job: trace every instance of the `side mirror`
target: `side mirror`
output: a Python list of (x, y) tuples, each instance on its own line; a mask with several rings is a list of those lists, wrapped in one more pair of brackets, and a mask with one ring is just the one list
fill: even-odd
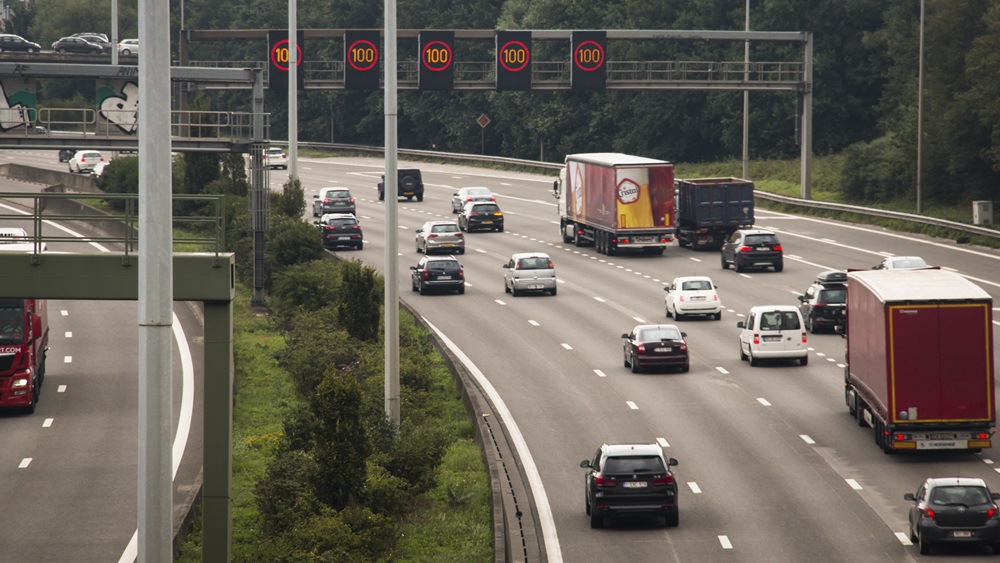
[(740, 321), (736, 323), (736, 326), (739, 328), (745, 328), (745, 323), (744, 321)]
[[(903, 496), (904, 500), (914, 501), (916, 500), (913, 494), (914, 493), (907, 493)], [(997, 498), (1000, 498), (999, 494)], [(998, 493), (993, 493), (996, 494)]]
[(799, 295), (798, 298), (799, 301), (803, 303), (807, 300), (807, 297), (804, 295)]
[(687, 337), (687, 333), (682, 331), (681, 333), (682, 337)]
[(313, 221), (313, 224), (317, 226), (319, 226), (321, 225), (321, 221), (315, 220), (317, 221)]
[(579, 467), (584, 468), (590, 468), (591, 464), (590, 460), (585, 459), (580, 462)]
[(675, 466), (679, 465), (679, 463), (677, 459), (670, 457), (667, 461), (667, 465), (670, 466)]
[(624, 332), (621, 336), (621, 338), (625, 339), (629, 339), (629, 334), (625, 333)]
[(670, 292), (670, 288), (671, 287), (667, 286), (662, 289), (666, 292)]
[(421, 228), (417, 228), (416, 230), (415, 228), (415, 232), (418, 234), (422, 233), (423, 232)]
[(313, 198), (315, 199), (319, 199), (319, 195), (318, 194), (314, 194)]
[(991, 499), (996, 500), (1000, 500), (1000, 493), (992, 492), (991, 495)]
[(410, 266), (410, 268), (408, 269), (416, 271), (419, 268), (416, 266)]

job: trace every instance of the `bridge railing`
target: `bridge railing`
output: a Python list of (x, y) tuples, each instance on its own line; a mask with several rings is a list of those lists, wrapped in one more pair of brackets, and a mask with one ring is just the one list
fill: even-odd
[[(32, 122), (47, 129), (39, 134), (51, 137), (60, 137), (78, 135), (103, 138), (136, 136), (138, 131), (138, 113), (134, 110), (98, 110), (91, 108), (42, 108), (37, 110), (37, 119)], [(173, 110), (171, 114), (171, 137), (183, 139), (205, 139), (247, 142), (253, 138), (253, 126), (255, 118), (262, 118), (265, 139), (269, 137), (269, 114), (257, 115), (251, 112), (207, 111)], [(12, 133), (23, 134), (23, 130), (13, 130)]]

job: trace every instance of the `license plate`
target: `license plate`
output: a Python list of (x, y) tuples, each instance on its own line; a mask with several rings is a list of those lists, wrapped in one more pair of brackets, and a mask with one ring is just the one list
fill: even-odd
[(695, 296), (690, 299), (693, 301), (705, 301), (705, 297), (703, 296)]
[(486, 220), (482, 221), (482, 224), (491, 224), (494, 222), (491, 220)]
[(647, 488), (647, 482), (643, 481), (637, 481), (629, 482), (627, 481), (622, 484), (626, 488)]
[(931, 434), (927, 437), (932, 440), (953, 440), (957, 437), (953, 434)]
[(952, 531), (951, 534), (952, 537), (961, 538), (967, 538), (972, 537), (972, 532), (970, 531)]
[(757, 251), (768, 251), (771, 249), (768, 247), (758, 247)]
[(452, 243), (444, 243), (440, 246), (449, 247), (450, 247), (455, 245)]
[(766, 342), (776, 342), (781, 341), (781, 336), (763, 336), (763, 341)]
[(348, 236), (341, 236), (336, 238), (338, 239), (336, 240), (350, 240), (350, 237)]
[(452, 278), (452, 276), (448, 275), (442, 275), (437, 277), (437, 279), (442, 280), (451, 280)]
[(656, 347), (658, 348), (654, 348), (654, 352), (669, 352), (673, 351), (671, 347)]
[(527, 287), (529, 289), (542, 289), (542, 285), (540, 284), (528, 284)]
[(917, 440), (917, 449), (922, 450), (933, 450), (956, 449), (967, 449), (968, 445), (968, 440)]
[(633, 237), (633, 241), (637, 243), (648, 243), (655, 242), (655, 241), (654, 237), (650, 236), (635, 236), (637, 237)]

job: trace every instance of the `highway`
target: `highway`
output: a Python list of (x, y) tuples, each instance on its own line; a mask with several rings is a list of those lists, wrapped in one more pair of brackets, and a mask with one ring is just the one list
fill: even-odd
[[(793, 304), (818, 272), (828, 269), (869, 268), (886, 254), (923, 256), (928, 262), (969, 276), (1000, 302), (1000, 252), (876, 228), (758, 210), (757, 225), (777, 230), (786, 254), (783, 273), (722, 271), (717, 253), (671, 247), (664, 256), (607, 256), (561, 243), (550, 177), (437, 164), (421, 165), (426, 190), (424, 202), (399, 202), (399, 240), (400, 297), (456, 344), (490, 381), (516, 421), (545, 490), (534, 491), (546, 537), (548, 560), (805, 562), (809, 561), (909, 561), (918, 558), (908, 539), (904, 495), (929, 476), (979, 476), (1000, 491), (998, 447), (975, 454), (886, 455), (875, 446), (871, 428), (861, 428), (848, 413), (843, 398), (844, 341), (836, 334), (809, 335), (812, 359), (807, 366), (779, 362), (754, 368), (739, 360), (736, 323), (752, 305)], [(591, 530), (583, 505), (583, 470), (577, 466), (603, 442), (659, 442), (669, 456), (679, 459), (680, 527), (664, 528), (658, 517), (611, 520), (605, 530)], [(479, 185), (492, 188), (506, 217), (505, 233), (469, 233), (464, 257), (467, 293), (420, 296), (410, 291), (409, 266), (417, 262), (413, 231), (428, 219), (452, 219), (450, 197), (458, 187)], [(721, 321), (694, 319), (678, 323), (687, 334), (692, 359), (690, 373), (632, 373), (622, 365), (621, 334), (639, 322), (664, 322), (662, 286), (677, 275), (711, 275), (726, 307)], [(375, 191), (383, 161), (363, 158), (299, 159), (299, 175), (305, 189), (309, 222), (312, 197), (322, 186), (351, 187), (365, 235), (365, 249), (334, 251), (382, 270), (384, 255), (384, 205)], [(501, 266), (512, 252), (549, 251), (560, 279), (559, 295), (513, 297), (503, 292)], [(16, 429), (5, 438), (28, 444), (51, 407), (58, 375), (77, 377), (78, 363), (72, 372), (52, 361), (38, 414), (3, 421)], [(122, 469), (123, 492), (107, 501), (134, 520), (134, 456), (117, 456), (133, 470)], [(54, 152), (5, 151), (3, 157), (62, 170)], [(79, 472), (112, 463), (103, 444), (95, 444), (93, 461), (72, 458)], [(987, 551), (974, 547), (935, 549), (941, 560), (956, 560)], [(74, 358), (93, 356), (93, 366), (108, 366), (94, 343)], [(47, 429), (53, 436), (88, 431), (59, 424)], [(135, 439), (134, 423), (118, 429), (121, 442)], [(275, 169), (270, 175), (272, 189), (279, 189), (286, 172)], [(51, 505), (19, 502), (19, 510), (51, 510)], [(3, 476), (16, 459), (3, 447)], [(119, 304), (101, 304), (101, 320)], [(99, 331), (100, 339), (125, 338), (129, 336)], [(120, 310), (119, 317), (131, 322), (135, 311)], [(6, 507), (15, 498), (5, 495), (0, 501)]]

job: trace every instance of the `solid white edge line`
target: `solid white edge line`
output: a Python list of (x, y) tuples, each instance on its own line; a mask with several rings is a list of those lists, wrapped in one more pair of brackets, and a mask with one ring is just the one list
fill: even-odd
[[(172, 447), (172, 479), (176, 478), (176, 474), (183, 456), (190, 432), (194, 397), (194, 373), (193, 362), (190, 349), (186, 340), (186, 336), (178, 318), (174, 312), (173, 317), (172, 329), (181, 360), (182, 378), (181, 409), (180, 409), (177, 430)], [(135, 561), (138, 556), (138, 530), (137, 528), (120, 558), (118, 563), (130, 563)]]
[(507, 429), (516, 451), (517, 451), (529, 483), (542, 530), (543, 539), (548, 560), (554, 563), (562, 563), (562, 556), (552, 512), (537, 468), (523, 436), (505, 403), (485, 376), (464, 352), (436, 327), (425, 318), (423, 320), (427, 325), (458, 358), (476, 380), (493, 403), (502, 422)]

